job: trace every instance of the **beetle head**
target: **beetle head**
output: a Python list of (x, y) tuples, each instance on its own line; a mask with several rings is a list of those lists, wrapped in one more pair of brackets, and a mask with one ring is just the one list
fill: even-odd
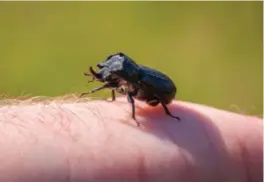
[(120, 78), (129, 82), (135, 82), (138, 80), (139, 74), (139, 68), (137, 64), (129, 57), (123, 53), (118, 53), (108, 56), (107, 59), (103, 62), (99, 63), (97, 66), (98, 68), (102, 68), (107, 67), (109, 71), (114, 76), (116, 76)]
[(91, 81), (96, 80), (102, 82), (106, 82), (117, 83), (119, 82), (119, 78), (114, 74), (109, 71), (107, 67), (103, 67), (96, 72), (91, 66), (89, 69), (90, 73), (91, 74), (86, 74), (87, 76), (91, 76), (93, 77)]
[(97, 65), (98, 68), (100, 69), (105, 67), (109, 67), (112, 66), (113, 68), (113, 65), (118, 65), (119, 62), (122, 61), (122, 56), (124, 56), (124, 54), (122, 53), (115, 53), (117, 54), (112, 54), (107, 57), (106, 60), (105, 60), (102, 62), (98, 64)]

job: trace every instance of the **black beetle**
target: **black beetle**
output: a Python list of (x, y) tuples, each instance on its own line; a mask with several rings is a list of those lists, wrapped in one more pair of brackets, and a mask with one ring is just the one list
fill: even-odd
[(104, 85), (100, 87), (94, 89), (89, 92), (81, 94), (81, 96), (95, 92), (105, 88), (108, 88), (112, 90), (112, 100), (115, 101), (115, 90), (119, 93), (127, 96), (128, 100), (132, 106), (132, 117), (136, 122), (139, 127), (139, 123), (135, 119), (135, 106), (133, 98), (144, 101), (151, 106), (157, 106), (160, 102), (163, 107), (166, 114), (180, 121), (180, 118), (171, 114), (166, 105), (170, 103), (175, 97), (177, 89), (174, 83), (169, 77), (157, 70), (140, 65), (136, 64), (131, 58), (126, 55), (122, 53), (116, 53), (108, 56), (106, 60), (98, 64), (99, 71), (95, 72), (92, 67), (88, 68), (90, 73), (84, 73), (85, 76), (90, 76), (93, 78), (89, 82), (96, 80), (104, 83)]

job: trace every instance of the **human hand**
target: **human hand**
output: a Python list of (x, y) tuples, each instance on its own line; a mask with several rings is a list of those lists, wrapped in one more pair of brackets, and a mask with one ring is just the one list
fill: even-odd
[(0, 139), (0, 181), (101, 181), (127, 181), (139, 181), (162, 182), (169, 181), (192, 182), (258, 182), (262, 181), (262, 122), (260, 118), (241, 115), (193, 103), (174, 101), (169, 107), (170, 111), (181, 118), (180, 122), (166, 115), (161, 106), (155, 107), (150, 107), (141, 102), (136, 102), (136, 118), (141, 124), (139, 128), (131, 117), (131, 107), (124, 98), (118, 98), (116, 102), (98, 101), (88, 101), (84, 99), (79, 101), (67, 101), (58, 99), (50, 102), (43, 102), (35, 103), (30, 100), (28, 104), (15, 104), (11, 106), (6, 104), (0, 107), (0, 121), (1, 126)]

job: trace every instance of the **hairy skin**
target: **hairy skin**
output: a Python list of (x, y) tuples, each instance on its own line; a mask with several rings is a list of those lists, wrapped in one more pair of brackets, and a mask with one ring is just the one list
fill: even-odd
[(150, 107), (141, 102), (136, 102), (136, 117), (141, 124), (140, 128), (137, 127), (135, 121), (131, 119), (131, 107), (123, 97), (114, 102), (102, 101), (72, 101), (32, 102), (12, 105), (6, 104), (0, 107), (0, 162), (0, 181), (28, 181), (96, 181), (100, 182), (107, 181), (119, 182), (138, 181), (162, 182), (168, 181), (191, 182), (262, 182), (262, 119), (255, 117), (246, 116), (188, 102), (173, 101), (169, 108), (173, 114), (181, 118), (181, 122), (165, 115), (162, 106)]

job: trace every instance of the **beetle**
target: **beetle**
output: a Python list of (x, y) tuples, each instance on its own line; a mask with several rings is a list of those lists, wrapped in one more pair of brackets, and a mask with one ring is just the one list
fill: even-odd
[(98, 73), (90, 65), (89, 72), (84, 73), (83, 75), (93, 77), (88, 82), (98, 81), (104, 83), (101, 87), (95, 88), (88, 92), (81, 94), (81, 97), (87, 94), (90, 94), (106, 88), (112, 89), (112, 101), (116, 100), (115, 99), (115, 91), (123, 95), (127, 95), (128, 102), (131, 104), (132, 110), (132, 117), (136, 122), (139, 127), (139, 122), (136, 121), (135, 116), (135, 104), (134, 99), (145, 101), (148, 105), (153, 106), (162, 105), (164, 110), (167, 115), (180, 121), (179, 117), (172, 115), (167, 106), (169, 104), (170, 104), (175, 97), (177, 90), (176, 86), (173, 82), (168, 76), (161, 72), (157, 70), (138, 64), (125, 54), (120, 52), (118, 53), (109, 55), (106, 60), (98, 64), (97, 63)]

